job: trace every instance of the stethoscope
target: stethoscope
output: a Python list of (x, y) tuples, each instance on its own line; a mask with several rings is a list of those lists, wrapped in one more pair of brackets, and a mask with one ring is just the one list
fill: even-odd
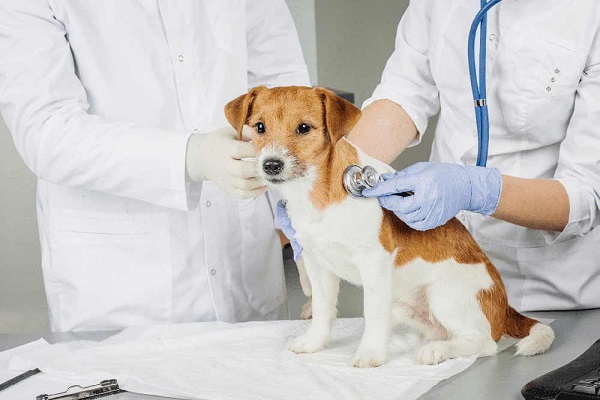
[[(489, 139), (489, 116), (487, 104), (486, 79), (486, 47), (487, 25), (487, 12), (502, 0), (481, 0), (481, 8), (475, 17), (470, 29), (468, 40), (468, 56), (469, 72), (474, 103), (478, 137), (478, 152), (476, 165), (485, 167), (487, 162)], [(480, 32), (479, 67), (479, 80), (478, 78), (475, 63), (475, 40), (478, 28)]]
[[(468, 57), (469, 73), (475, 109), (475, 113), (478, 137), (478, 149), (476, 165), (485, 167), (487, 163), (489, 140), (489, 116), (487, 104), (486, 77), (486, 59), (487, 13), (492, 7), (498, 4), (501, 0), (481, 0), (481, 9), (476, 15), (470, 29), (468, 39)], [(360, 167), (356, 165), (351, 165), (344, 171), (343, 183), (346, 190), (353, 198), (362, 198), (362, 190), (374, 188), (381, 179), (374, 168), (370, 166)], [(479, 63), (479, 74), (478, 76), (475, 61), (475, 40), (478, 29), (480, 36)], [(413, 192), (406, 192), (398, 194), (403, 197), (414, 195)]]

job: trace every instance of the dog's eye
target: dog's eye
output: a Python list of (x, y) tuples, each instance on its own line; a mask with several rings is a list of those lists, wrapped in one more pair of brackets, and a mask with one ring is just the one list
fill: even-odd
[(258, 134), (264, 134), (266, 130), (264, 123), (260, 122), (259, 122), (255, 124), (255, 128)]
[(297, 128), (297, 133), (302, 134), (307, 134), (311, 129), (311, 128), (308, 124), (304, 123), (301, 123)]

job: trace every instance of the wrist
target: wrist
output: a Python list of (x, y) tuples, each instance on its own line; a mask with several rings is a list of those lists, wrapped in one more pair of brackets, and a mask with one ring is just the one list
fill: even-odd
[(472, 166), (465, 166), (464, 169), (468, 176), (471, 188), (470, 204), (466, 210), (488, 216), (494, 214), (498, 206), (502, 189), (502, 176), (500, 172), (497, 168), (491, 168)]

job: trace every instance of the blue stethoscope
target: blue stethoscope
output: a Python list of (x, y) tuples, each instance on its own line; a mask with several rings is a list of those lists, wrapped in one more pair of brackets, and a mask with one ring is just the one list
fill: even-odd
[[(471, 26), (468, 39), (468, 55), (469, 71), (474, 102), (478, 136), (478, 147), (477, 166), (486, 166), (488, 153), (489, 139), (489, 117), (487, 105), (486, 80), (486, 47), (487, 25), (487, 12), (502, 0), (481, 0), (481, 9), (477, 14)], [(478, 28), (480, 31), (479, 74), (479, 81), (475, 64), (475, 39)]]

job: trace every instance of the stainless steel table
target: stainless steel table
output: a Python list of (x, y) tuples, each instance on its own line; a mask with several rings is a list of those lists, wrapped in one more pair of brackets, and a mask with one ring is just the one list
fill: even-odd
[[(476, 363), (464, 372), (439, 384), (420, 399), (427, 400), (490, 400), (521, 399), (520, 390), (523, 385), (536, 377), (565, 364), (580, 355), (600, 337), (600, 309), (583, 311), (534, 313), (530, 315), (535, 317), (556, 319), (552, 326), (556, 334), (556, 340), (548, 353), (532, 357), (515, 357), (513, 348), (493, 357), (477, 359)], [(48, 333), (41, 336), (51, 343), (82, 339), (101, 340), (111, 336), (115, 332), (88, 332), (84, 333)], [(39, 339), (40, 335), (28, 335), (0, 335), (0, 351)], [(128, 394), (123, 394), (112, 397), (116, 400), (132, 399), (139, 400), (160, 399), (156, 397)]]

